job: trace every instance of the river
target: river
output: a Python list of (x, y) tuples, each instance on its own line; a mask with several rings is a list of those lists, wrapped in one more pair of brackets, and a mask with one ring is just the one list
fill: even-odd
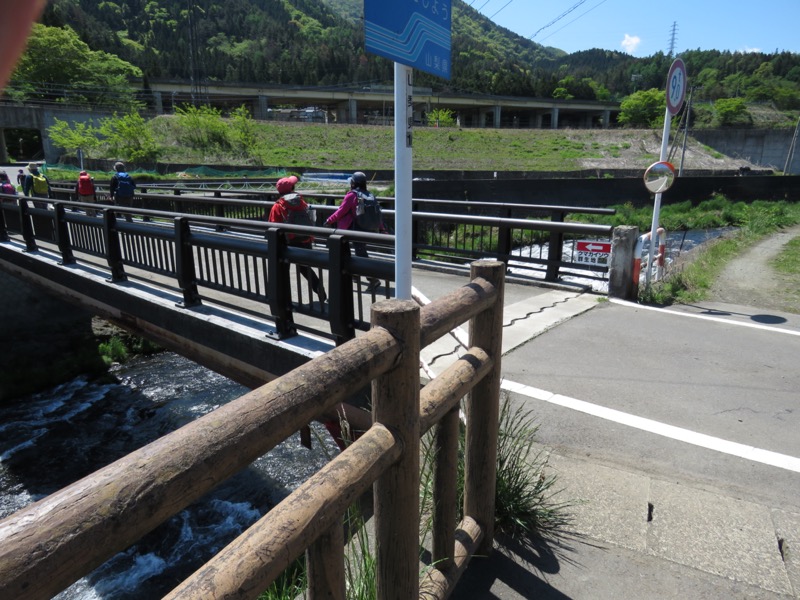
[[(138, 358), (112, 369), (117, 382), (95, 383), (79, 378), (47, 391), (0, 406), (0, 519), (10, 514), (246, 393), (247, 389), (171, 352)], [(116, 599), (127, 600), (162, 597), (323, 465), (338, 450), (322, 427), (316, 427), (312, 451), (301, 446), (296, 434), (227, 482), (79, 581), (56, 597), (60, 600)]]

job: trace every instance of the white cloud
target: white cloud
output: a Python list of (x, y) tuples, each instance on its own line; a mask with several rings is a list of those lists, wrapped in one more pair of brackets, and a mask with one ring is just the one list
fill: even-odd
[(760, 53), (762, 49), (758, 48), (754, 48), (746, 47), (740, 52), (745, 53)]
[(637, 36), (632, 36), (626, 33), (620, 45), (628, 54), (634, 54), (641, 42), (641, 38)]

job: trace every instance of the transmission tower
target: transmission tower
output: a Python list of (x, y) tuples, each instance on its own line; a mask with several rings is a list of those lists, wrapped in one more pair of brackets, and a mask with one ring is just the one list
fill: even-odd
[(196, 23), (197, 17), (197, 8), (194, 0), (188, 0), (188, 11), (189, 43), (189, 59), (192, 104), (195, 106), (201, 101), (206, 92), (204, 82), (201, 52), (198, 42), (197, 29)]
[(676, 44), (677, 36), (677, 31), (678, 29), (677, 22), (673, 22), (671, 29), (670, 36), (669, 45), (668, 56), (672, 57), (674, 54)]

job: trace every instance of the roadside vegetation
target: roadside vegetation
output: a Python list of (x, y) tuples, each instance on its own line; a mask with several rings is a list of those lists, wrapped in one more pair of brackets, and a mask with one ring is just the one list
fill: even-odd
[[(722, 195), (718, 194), (710, 199), (694, 204), (690, 201), (664, 206), (660, 213), (660, 224), (668, 231), (680, 231), (731, 227), (731, 233), (691, 251), (689, 259), (681, 260), (669, 270), (664, 280), (652, 283), (649, 289), (640, 288), (640, 300), (648, 303), (665, 304), (694, 302), (705, 298), (718, 275), (729, 261), (768, 235), (782, 228), (800, 223), (800, 204), (783, 201), (732, 202)], [(614, 207), (618, 212), (611, 217), (582, 215), (582, 220), (614, 225), (636, 225), (641, 232), (649, 231), (652, 221), (652, 207), (640, 208), (628, 204)], [(781, 257), (776, 269), (797, 270), (797, 260), (800, 256), (800, 241), (795, 240)]]

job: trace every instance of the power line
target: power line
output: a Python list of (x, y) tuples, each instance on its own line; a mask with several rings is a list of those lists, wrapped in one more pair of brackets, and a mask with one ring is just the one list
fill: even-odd
[(601, 0), (599, 3), (592, 7), (587, 10), (562, 26), (558, 29), (552, 32), (540, 40), (540, 43), (548, 39), (568, 26), (581, 18), (598, 7), (606, 2), (608, 0)]
[(539, 29), (534, 34), (530, 36), (530, 40), (534, 38), (543, 30), (551, 26), (566, 16), (573, 11), (586, 2), (586, 0), (579, 0), (577, 3), (568, 9), (563, 13), (547, 24)]
[(490, 20), (494, 19), (495, 16), (513, 2), (515, 0), (508, 0), (508, 2), (502, 7), (489, 17)]

